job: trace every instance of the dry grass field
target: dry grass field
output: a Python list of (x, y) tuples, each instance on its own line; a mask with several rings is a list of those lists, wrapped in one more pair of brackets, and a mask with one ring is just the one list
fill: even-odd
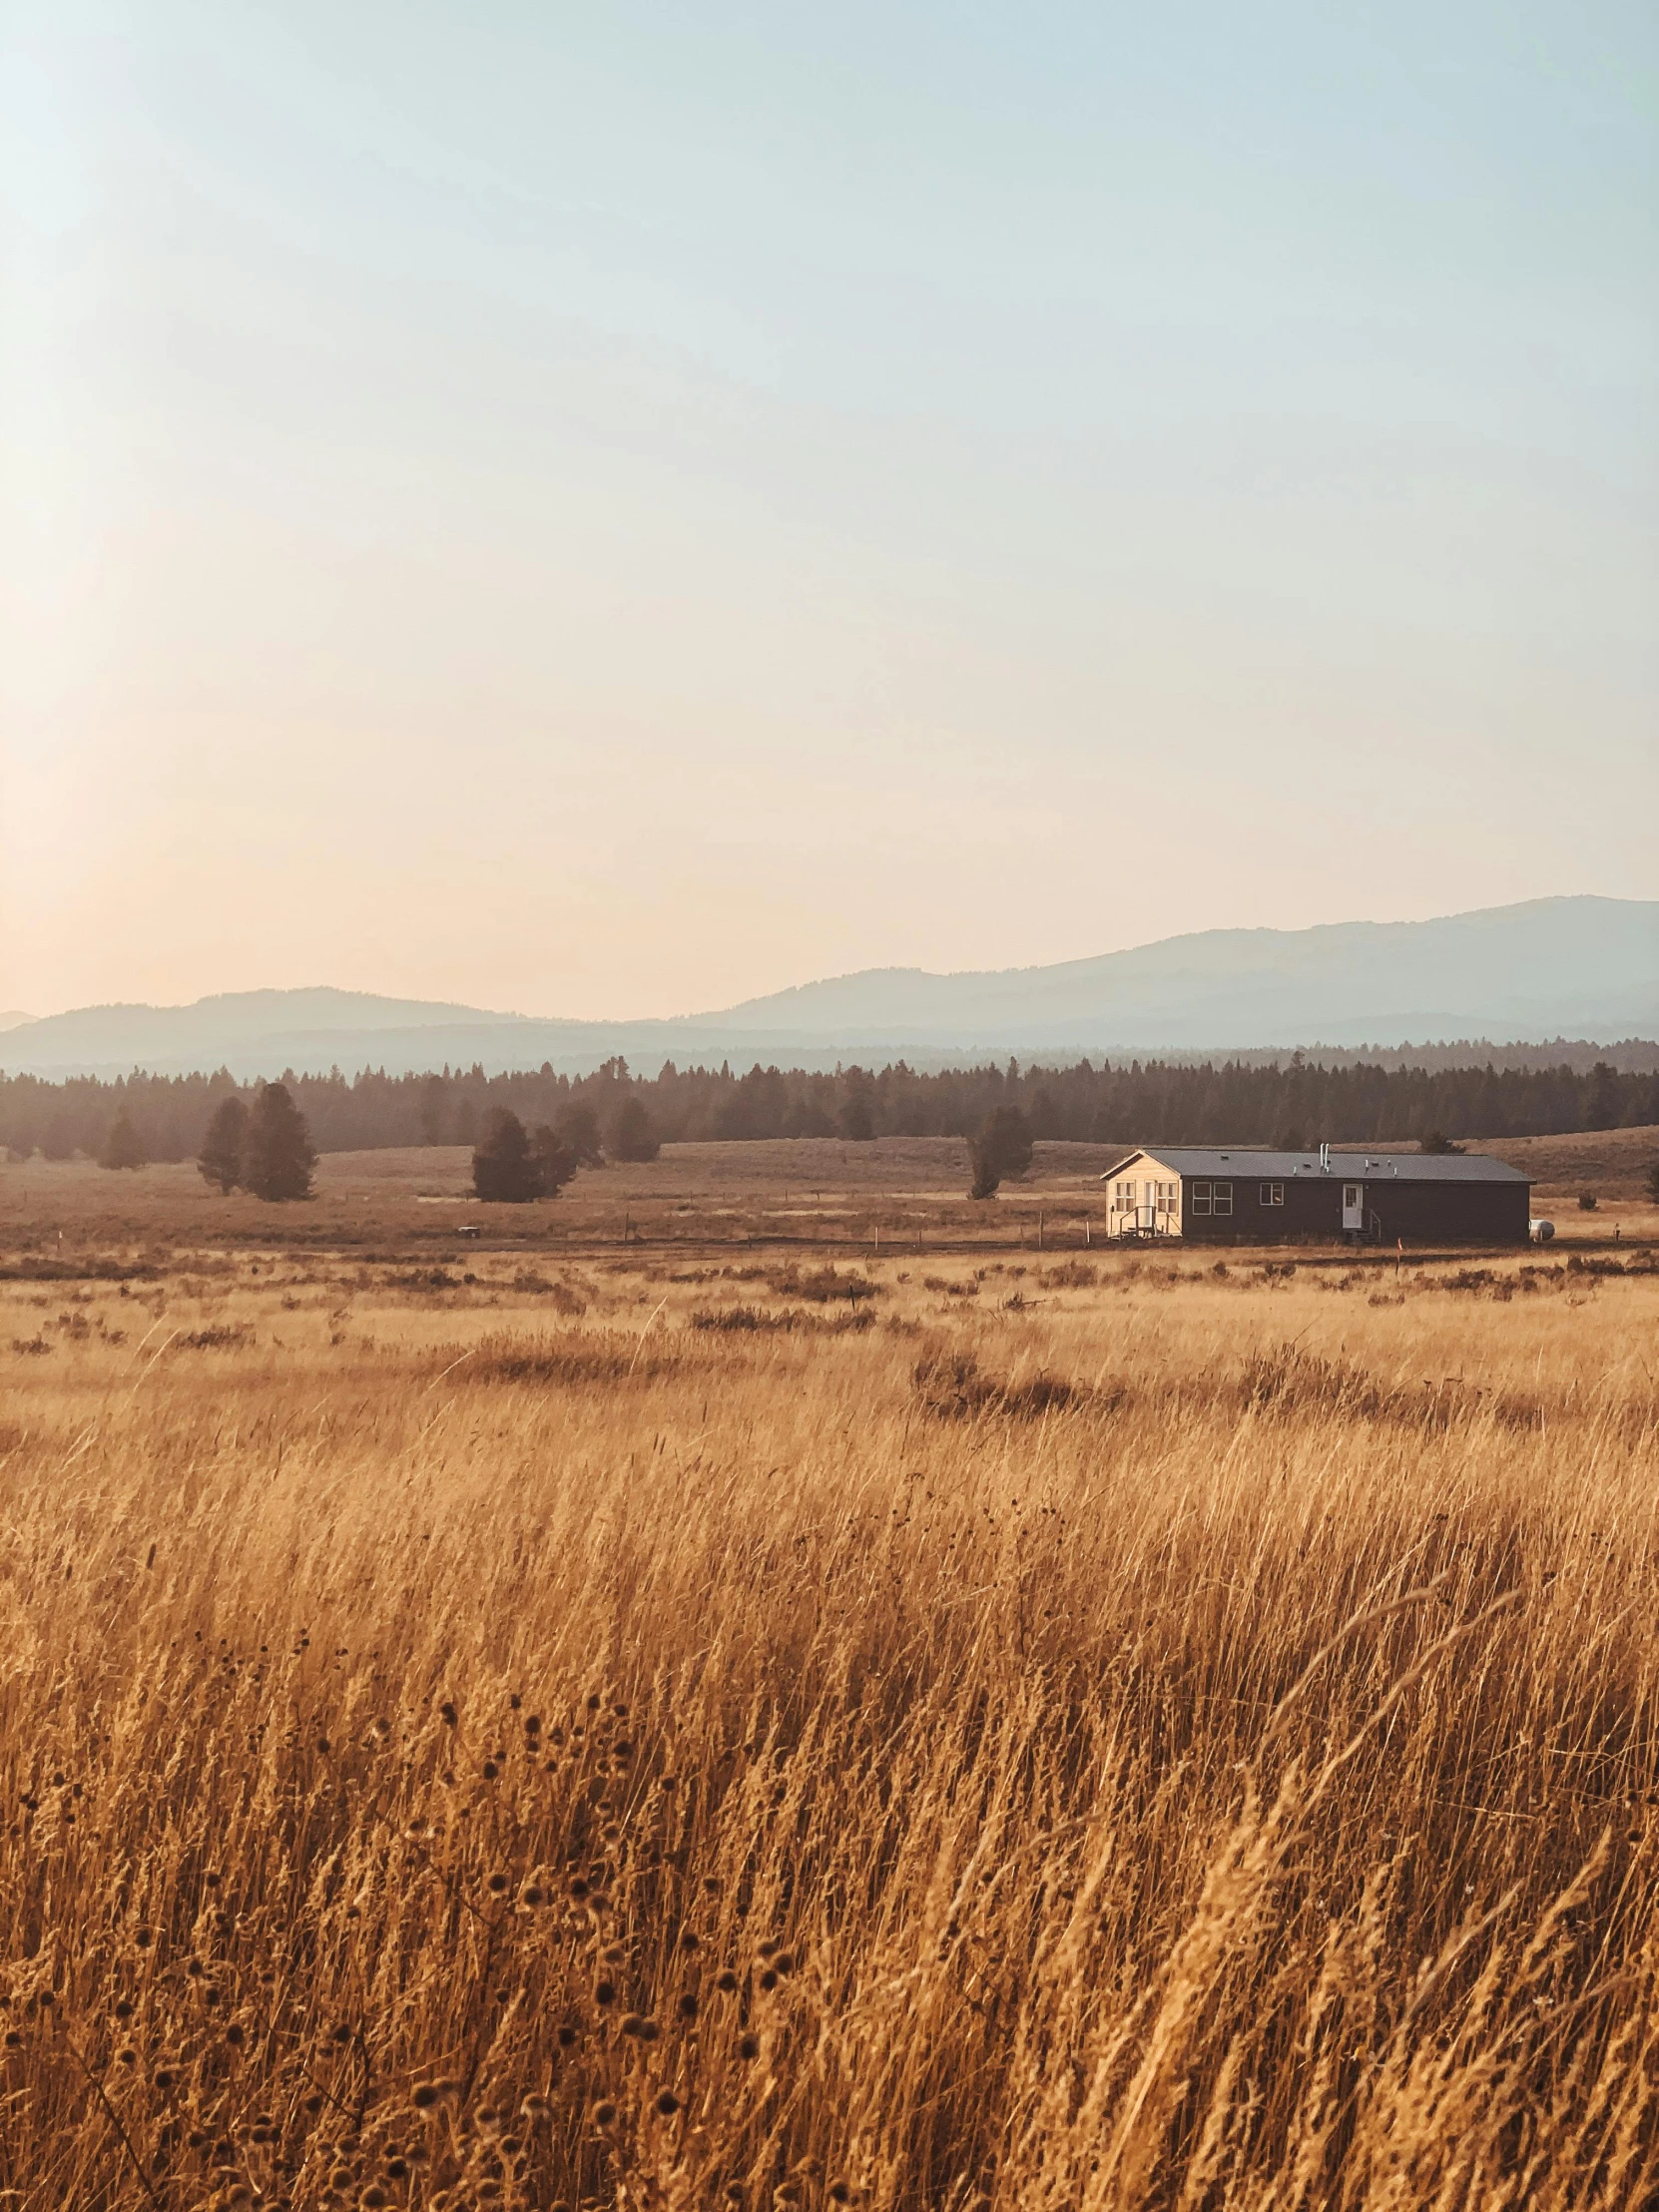
[[(909, 1253), (1028, 1250), (1083, 1250), (1087, 1223), (1104, 1233), (1101, 1175), (1123, 1156), (1120, 1147), (1042, 1142), (1028, 1177), (1004, 1185), (990, 1205), (969, 1202), (967, 1148), (960, 1140), (885, 1138), (867, 1145), (822, 1140), (673, 1145), (652, 1163), (584, 1171), (555, 1202), (481, 1209), (471, 1197), (470, 1152), (459, 1146), (327, 1154), (317, 1164), (315, 1199), (303, 1207), (272, 1208), (242, 1193), (227, 1198), (206, 1186), (190, 1162), (108, 1173), (83, 1160), (0, 1165), (0, 1251), (143, 1250), (161, 1255), (225, 1246), (395, 1249), (443, 1257), (459, 1251), (458, 1227), (478, 1224), (490, 1246), (554, 1251), (620, 1247), (638, 1239), (657, 1249), (699, 1250), (716, 1243), (845, 1247), (878, 1257), (881, 1245)], [(1659, 1209), (1645, 1197), (1645, 1174), (1659, 1159), (1659, 1127), (1500, 1142), (1480, 1146), (1525, 1167), (1535, 1180), (1535, 1205), (1555, 1220), (1562, 1249), (1594, 1249), (1613, 1238), (1659, 1239)], [(1583, 1193), (1598, 1196), (1597, 1212), (1578, 1211)]]
[[(735, 1247), (798, 1201), (729, 1149), (726, 1215), (716, 1163), (663, 1162), (659, 1203), (713, 1209), (699, 1248), (574, 1246), (548, 1223), (462, 1246), (430, 1221), (450, 1163), (330, 1165), (314, 1208), (214, 1207), (181, 1171), (13, 1170), (0, 1181), (0, 2201), (6, 2212), (184, 2212), (210, 2206), (1041, 2208), (1648, 2206), (1659, 2200), (1659, 1281), (1648, 1249), (1578, 1249), (1437, 1259), (1035, 1251), (1026, 1192), (979, 1254), (901, 1246)], [(822, 1175), (817, 1220), (899, 1221), (920, 1174), (854, 1192)]]

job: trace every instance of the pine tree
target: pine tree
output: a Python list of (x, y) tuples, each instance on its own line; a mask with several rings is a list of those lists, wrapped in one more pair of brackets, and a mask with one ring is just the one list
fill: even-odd
[(100, 1166), (110, 1170), (136, 1169), (148, 1164), (146, 1151), (133, 1125), (127, 1109), (122, 1106), (108, 1132), (100, 1156)]
[(543, 1168), (533, 1156), (530, 1141), (518, 1116), (501, 1107), (491, 1113), (483, 1135), (474, 1151), (472, 1162), (474, 1192), (481, 1202), (524, 1203), (542, 1194)]
[(543, 1124), (537, 1127), (529, 1136), (529, 1157), (536, 1188), (527, 1195), (552, 1199), (572, 1180), (583, 1161), (574, 1146), (565, 1137), (562, 1128)]
[(1592, 1130), (1607, 1130), (1619, 1126), (1620, 1120), (1617, 1075), (1610, 1063), (1597, 1061), (1591, 1071), (1587, 1108), (1586, 1126)]
[(249, 1117), (243, 1149), (242, 1183), (252, 1194), (268, 1202), (303, 1199), (311, 1194), (311, 1171), (316, 1157), (305, 1122), (283, 1083), (262, 1084)]
[(421, 1089), (418, 1111), (422, 1145), (436, 1146), (444, 1142), (448, 1121), (448, 1084), (444, 1076), (433, 1074), (426, 1078)]
[(970, 1197), (975, 1200), (987, 1200), (995, 1195), (1000, 1183), (1000, 1176), (994, 1160), (983, 1138), (970, 1139), (969, 1147), (971, 1172)]
[(228, 1196), (243, 1180), (243, 1158), (248, 1122), (248, 1110), (243, 1100), (234, 1093), (223, 1099), (213, 1115), (204, 1138), (198, 1161), (199, 1170), (207, 1182), (215, 1184)]
[(846, 1068), (843, 1083), (843, 1098), (836, 1117), (837, 1132), (845, 1141), (866, 1142), (874, 1139), (874, 1087), (872, 1078), (866, 1070), (855, 1064)]
[(618, 1109), (607, 1140), (607, 1151), (614, 1162), (641, 1163), (656, 1160), (660, 1150), (660, 1140), (645, 1106), (636, 1097), (629, 1097)]
[(1011, 1178), (1023, 1175), (1030, 1167), (1033, 1151), (1032, 1132), (1024, 1114), (1014, 1105), (1002, 1105), (994, 1110), (983, 1127), (979, 1140), (999, 1178)]
[(579, 1165), (596, 1166), (602, 1163), (603, 1151), (598, 1115), (592, 1106), (580, 1100), (570, 1100), (561, 1105), (555, 1117), (554, 1126), (560, 1143), (573, 1154)]

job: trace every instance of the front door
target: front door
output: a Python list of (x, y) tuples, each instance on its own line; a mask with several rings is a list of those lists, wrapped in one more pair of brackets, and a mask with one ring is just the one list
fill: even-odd
[(1363, 1232), (1365, 1225), (1364, 1185), (1359, 1183), (1345, 1183), (1343, 1187), (1343, 1226), (1345, 1231)]

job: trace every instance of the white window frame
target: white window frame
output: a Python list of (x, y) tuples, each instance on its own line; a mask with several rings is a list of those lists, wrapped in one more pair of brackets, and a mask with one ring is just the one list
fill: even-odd
[(1212, 1213), (1215, 1218), (1231, 1218), (1234, 1210), (1234, 1186), (1231, 1180), (1212, 1182)]
[(1259, 1191), (1259, 1203), (1264, 1207), (1284, 1207), (1284, 1182), (1262, 1182)]
[(1211, 1214), (1213, 1185), (1209, 1179), (1199, 1179), (1192, 1182), (1189, 1211), (1196, 1218), (1209, 1218)]

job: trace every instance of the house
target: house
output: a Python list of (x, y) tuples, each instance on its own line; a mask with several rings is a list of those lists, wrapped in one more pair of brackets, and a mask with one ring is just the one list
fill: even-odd
[(1213, 1243), (1312, 1241), (1525, 1244), (1529, 1233), (1531, 1180), (1520, 1170), (1482, 1154), (1333, 1153), (1327, 1144), (1313, 1154), (1248, 1148), (1155, 1147), (1132, 1152), (1099, 1179), (1107, 1186), (1109, 1235), (1140, 1240), (1170, 1237)]

